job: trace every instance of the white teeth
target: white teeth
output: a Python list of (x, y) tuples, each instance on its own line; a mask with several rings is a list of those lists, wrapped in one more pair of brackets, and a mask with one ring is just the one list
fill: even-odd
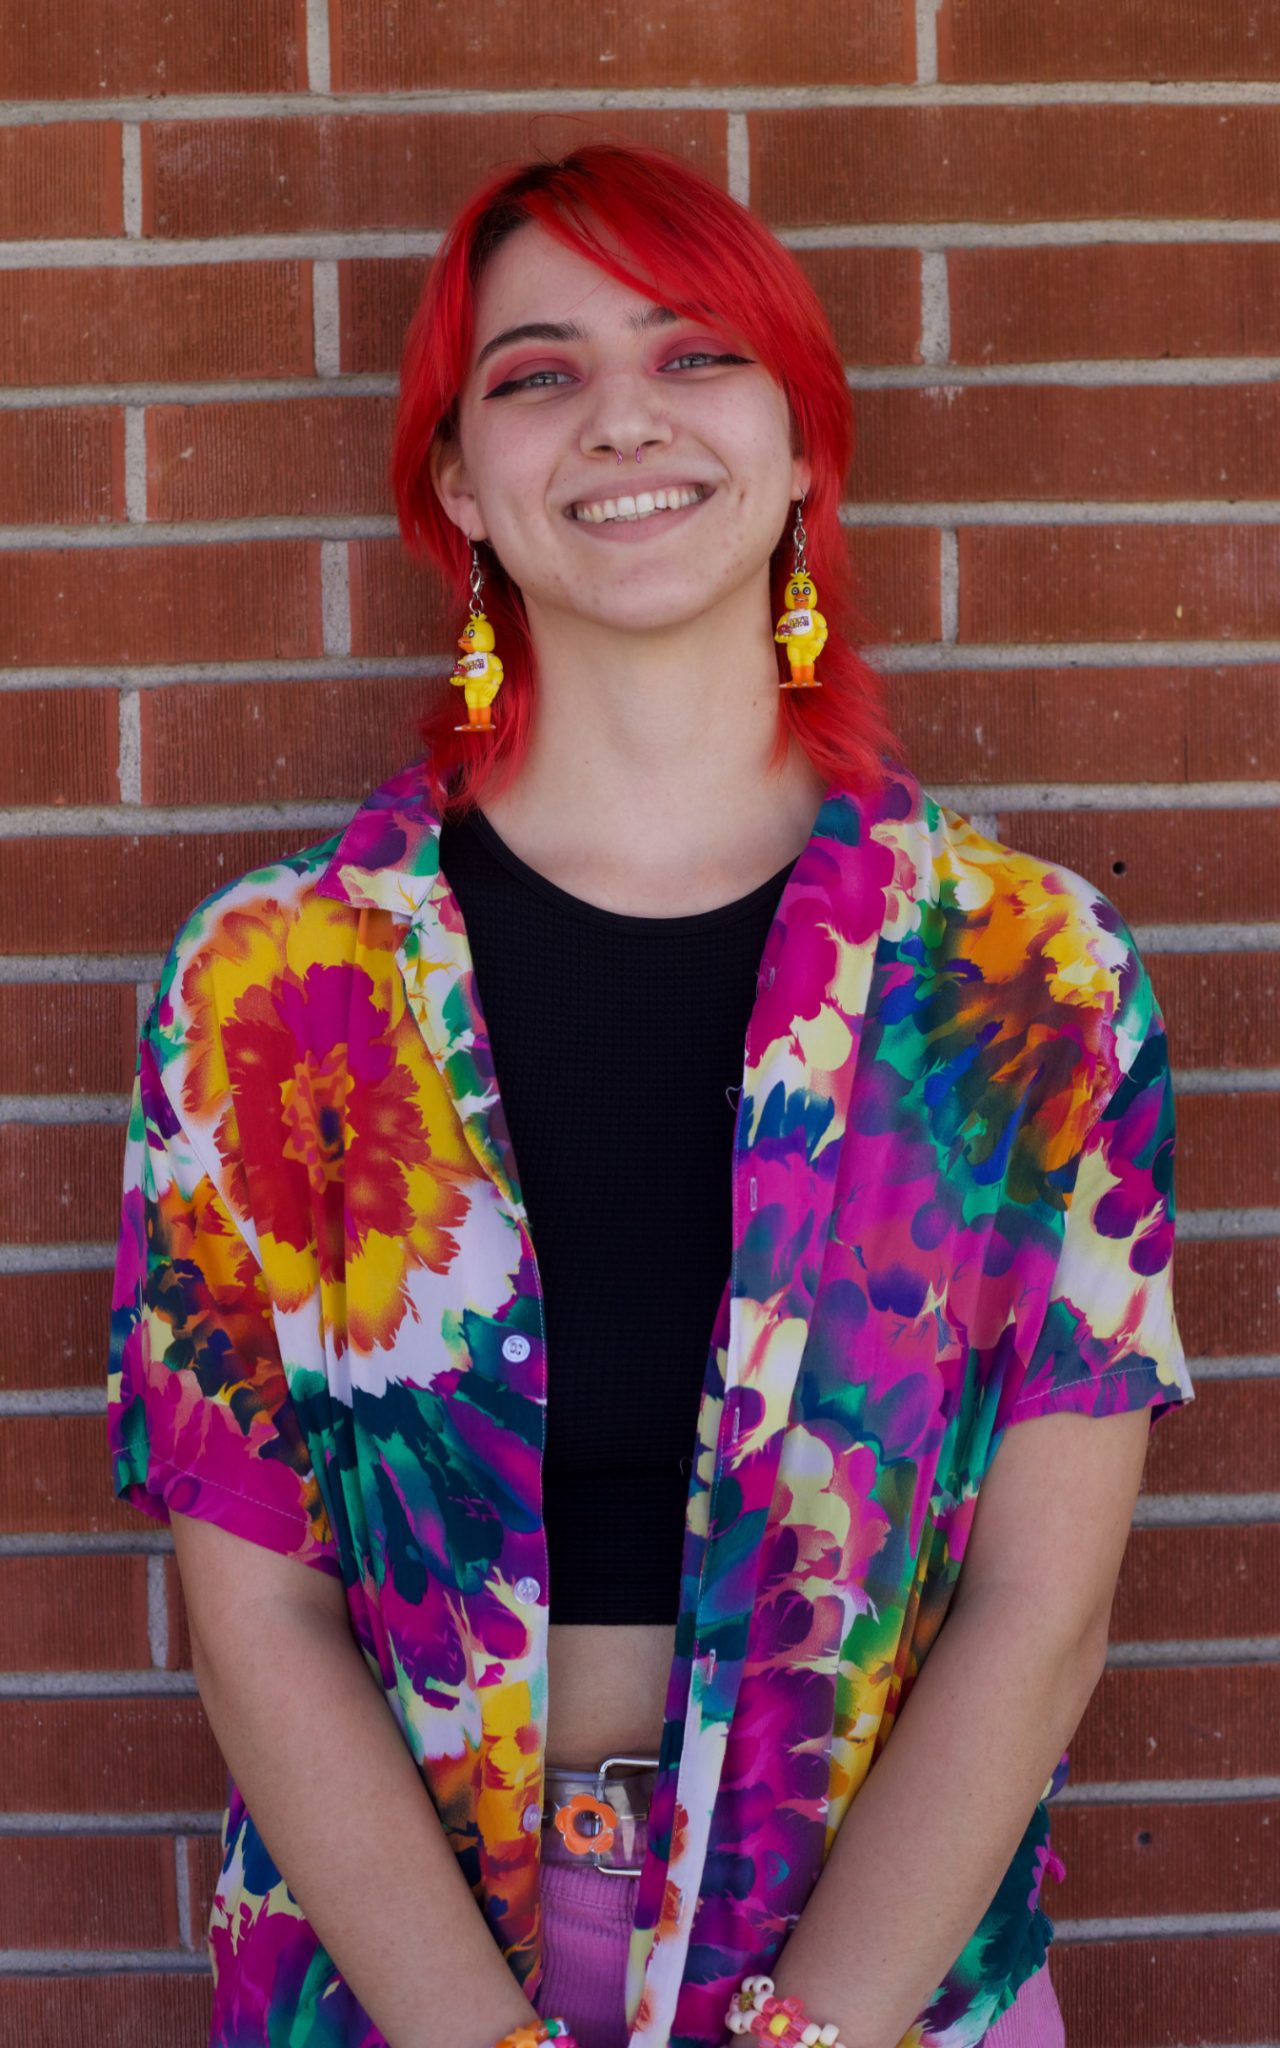
[(640, 493), (636, 496), (625, 495), (578, 506), (572, 515), (579, 520), (601, 523), (614, 519), (644, 519), (657, 511), (682, 508), (710, 494), (699, 486), (685, 489)]

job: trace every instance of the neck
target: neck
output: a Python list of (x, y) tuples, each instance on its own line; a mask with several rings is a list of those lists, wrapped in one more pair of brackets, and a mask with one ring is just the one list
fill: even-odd
[(531, 739), (516, 779), (482, 807), (510, 846), (543, 872), (598, 872), (605, 880), (637, 876), (647, 896), (660, 892), (666, 880), (687, 889), (691, 871), (732, 882), (727, 898), (774, 873), (800, 850), (811, 832), (826, 782), (794, 742), (780, 771), (767, 768), (779, 720), (779, 674), (765, 589), (760, 617), (740, 606), (655, 632), (626, 633), (575, 614), (528, 608), (539, 686)]

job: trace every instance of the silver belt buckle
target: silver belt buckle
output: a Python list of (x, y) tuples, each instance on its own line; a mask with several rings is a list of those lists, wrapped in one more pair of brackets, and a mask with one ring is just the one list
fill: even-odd
[[(607, 1803), (605, 1791), (606, 1778), (611, 1769), (624, 1768), (657, 1768), (659, 1761), (656, 1757), (612, 1756), (604, 1759), (597, 1771), (595, 1781), (595, 1797), (603, 1803)], [(636, 1877), (640, 1875), (642, 1866), (634, 1868), (604, 1864), (596, 1857), (594, 1866), (604, 1874), (626, 1877)]]

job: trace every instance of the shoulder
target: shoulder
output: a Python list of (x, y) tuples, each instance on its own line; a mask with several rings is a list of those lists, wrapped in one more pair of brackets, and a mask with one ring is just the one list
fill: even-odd
[(953, 810), (938, 804), (937, 871), (943, 900), (954, 908), (968, 957), (997, 981), (1029, 976), (1052, 1006), (1070, 1014), (1099, 1009), (1125, 1039), (1147, 1035), (1156, 1005), (1147, 972), (1134, 935), (1121, 911), (1095, 881), (1059, 863), (1008, 844)]
[(259, 971), (269, 975), (275, 964), (283, 965), (301, 930), (329, 927), (336, 912), (339, 920), (355, 925), (351, 907), (316, 893), (339, 845), (341, 832), (328, 838), (223, 883), (195, 905), (179, 927), (164, 958), (158, 985), (158, 1000), (180, 1001), (184, 985), (194, 968), (211, 970), (216, 961), (242, 959), (252, 950)]
[(1135, 938), (1119, 909), (1096, 883), (1066, 866), (1012, 845), (922, 791), (908, 823), (916, 864), (916, 930), (898, 945), (899, 956), (913, 959), (917, 1026), (927, 1038), (927, 1060), (944, 1064), (959, 1088), (981, 1096), (983, 1114), (994, 1118), (997, 1101), (1026, 1123), (1051, 1123), (1079, 1136), (1147, 1050), (1147, 1064), (1166, 1059), (1163, 1019)]

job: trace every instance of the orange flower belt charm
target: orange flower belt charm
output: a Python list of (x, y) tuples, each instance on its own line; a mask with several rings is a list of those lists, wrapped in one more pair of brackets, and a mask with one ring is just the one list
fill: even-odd
[(618, 1816), (612, 1806), (589, 1793), (579, 1792), (558, 1809), (554, 1817), (554, 1823), (569, 1850), (577, 1856), (593, 1852), (607, 1853), (613, 1845)]

